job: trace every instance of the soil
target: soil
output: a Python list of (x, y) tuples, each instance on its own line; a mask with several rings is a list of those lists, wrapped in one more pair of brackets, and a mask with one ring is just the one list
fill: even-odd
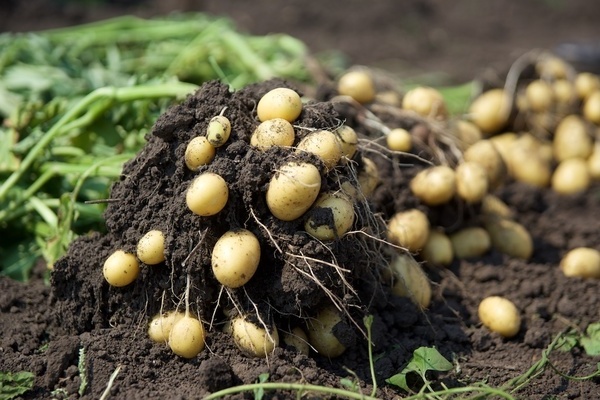
[[(600, 281), (565, 277), (557, 266), (562, 256), (572, 247), (587, 246), (600, 250), (600, 222), (592, 217), (600, 213), (600, 187), (596, 185), (580, 195), (564, 196), (512, 182), (495, 193), (512, 207), (516, 218), (533, 236), (536, 250), (529, 261), (515, 259), (493, 250), (477, 260), (456, 260), (446, 269), (426, 267), (435, 287), (432, 305), (423, 312), (408, 300), (391, 296), (376, 274), (370, 275), (353, 238), (336, 241), (333, 248), (340, 264), (352, 271), (347, 277), (359, 293), (348, 294), (336, 276), (320, 275), (336, 295), (345, 300), (351, 311), (337, 330), (348, 349), (341, 357), (330, 359), (312, 353), (307, 357), (282, 344), (267, 360), (242, 355), (229, 335), (221, 332), (221, 325), (234, 299), (243, 310), (252, 310), (251, 299), (271, 322), (299, 323), (327, 299), (322, 290), (294, 273), (293, 263), (268, 244), (259, 272), (244, 291), (233, 291), (229, 299), (220, 297), (208, 265), (208, 249), (230, 227), (249, 227), (265, 244), (272, 241), (257, 220), (297, 251), (318, 256), (324, 253), (292, 223), (282, 224), (269, 217), (261, 193), (283, 154), (275, 150), (265, 153), (248, 150), (247, 137), (257, 122), (251, 115), (256, 101), (270, 88), (294, 83), (272, 81), (231, 93), (220, 83), (209, 83), (182, 104), (159, 118), (143, 151), (127, 165), (121, 180), (114, 185), (107, 214), (107, 234), (91, 234), (76, 240), (65, 258), (57, 264), (49, 285), (43, 281), (41, 269), (26, 285), (0, 277), (0, 371), (31, 371), (36, 375), (35, 386), (24, 398), (77, 398), (80, 387), (84, 387), (82, 398), (100, 398), (116, 368), (120, 368), (110, 391), (111, 398), (196, 398), (233, 385), (256, 382), (264, 372), (270, 382), (302, 382), (339, 387), (341, 378), (357, 379), (364, 394), (372, 390), (367, 344), (354, 322), (367, 313), (374, 315), (373, 346), (379, 399), (392, 399), (404, 393), (384, 381), (401, 370), (419, 346), (435, 346), (456, 368), (445, 374), (430, 376), (452, 387), (478, 382), (499, 386), (530, 369), (556, 335), (572, 327), (581, 330), (599, 319)], [(494, 24), (484, 19), (466, 35), (475, 42), (477, 29), (490, 35), (479, 35), (479, 52), (473, 44), (471, 58), (450, 61), (465, 54), (457, 51), (447, 58), (417, 40), (403, 46), (414, 46), (414, 67), (422, 71), (445, 71), (456, 80), (467, 79), (517, 52), (536, 46), (551, 46), (593, 33), (593, 6), (586, 2), (557, 5), (558, 9), (532, 1), (501, 8), (499, 1), (492, 7)], [(208, 118), (219, 113), (227, 105), (234, 127), (232, 142), (209, 169), (223, 173), (231, 186), (231, 203), (246, 206), (227, 208), (215, 218), (197, 218), (185, 209), (183, 193), (195, 175), (181, 163), (185, 142), (205, 128)], [(308, 41), (316, 50), (339, 49), (350, 55), (354, 62), (390, 67), (389, 58), (376, 51), (378, 46), (359, 46), (373, 51), (361, 60), (356, 40), (351, 53), (342, 33), (359, 14), (367, 21), (378, 21), (370, 33), (400, 47), (381, 32), (386, 25), (375, 18), (383, 13), (376, 7), (364, 9), (360, 2), (345, 2), (344, 14), (311, 9), (300, 12), (293, 1), (284, 15), (288, 25), (258, 25), (257, 13), (262, 1), (250, 10), (241, 3), (229, 11), (244, 27), (256, 33), (300, 29), (290, 21), (303, 20), (303, 39), (328, 38)], [(190, 361), (174, 356), (166, 346), (154, 344), (146, 336), (147, 321), (165, 305), (179, 305), (189, 271), (195, 276), (190, 301), (205, 323), (214, 322), (204, 351)], [(134, 285), (124, 288), (110, 288), (102, 278), (102, 262), (116, 246), (132, 251), (139, 237), (152, 226), (166, 230), (168, 266), (146, 266)], [(390, 178), (374, 194), (372, 208), (385, 218), (401, 209), (419, 204), (406, 191), (407, 182), (420, 166), (413, 158), (393, 156), (393, 163), (368, 151)], [(549, 369), (515, 393), (518, 398), (599, 398), (599, 378), (579, 382), (568, 380)], [(506, 340), (482, 327), (476, 315), (480, 299), (495, 294), (508, 297), (518, 305), (524, 319), (518, 336)], [(370, 135), (355, 108), (323, 101), (308, 106), (297, 124), (315, 128), (330, 127), (345, 119), (363, 136)], [(455, 33), (445, 21), (474, 5), (465, 0), (453, 10), (442, 2), (413, 1), (399, 6), (417, 21), (438, 21), (440, 29)], [(583, 376), (593, 373), (599, 360), (576, 348), (568, 352), (552, 352), (552, 365), (565, 374)], [(442, 208), (426, 210), (437, 224), (450, 229), (473, 222), (477, 211), (454, 204)], [(74, 6), (52, 6), (59, 17), (46, 25), (79, 22), (93, 18)], [(549, 19), (523, 24), (524, 10), (546, 12)], [(138, 5), (116, 4), (97, 16), (137, 9)], [(419, 130), (418, 122), (390, 118), (386, 123)], [(581, 22), (568, 29), (560, 23), (560, 13)], [(321, 14), (331, 15), (329, 36), (318, 21)], [(534, 38), (513, 36), (512, 28), (535, 31)], [(265, 398), (292, 398), (292, 392), (265, 393)], [(219, 2), (205, 2), (206, 11), (218, 12)], [(330, 175), (323, 171), (324, 187), (333, 186)], [(194, 249), (203, 232), (209, 232), (202, 247)], [(24, 7), (14, 5), (15, 15), (28, 15)], [(321, 90), (320, 100), (329, 99), (329, 90)], [(446, 60), (428, 69), (435, 57)], [(505, 47), (502, 60), (493, 49)], [(230, 398), (254, 398), (251, 392)], [(314, 29), (306, 29), (306, 21), (314, 21)], [(393, 168), (410, 162), (414, 167)], [(7, 30), (16, 22), (6, 19)], [(340, 22), (339, 15), (354, 16)], [(179, 8), (193, 8), (183, 1)], [(550, 34), (547, 20), (555, 27)], [(145, 11), (159, 12), (158, 6)]]

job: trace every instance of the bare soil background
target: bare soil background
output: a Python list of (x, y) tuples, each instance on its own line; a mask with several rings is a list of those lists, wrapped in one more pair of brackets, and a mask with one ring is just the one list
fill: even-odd
[[(386, 400), (399, 394), (383, 381), (401, 369), (416, 347), (435, 346), (458, 367), (444, 378), (448, 385), (482, 381), (498, 386), (529, 369), (556, 334), (572, 326), (582, 329), (599, 318), (600, 284), (596, 281), (565, 278), (557, 267), (561, 256), (575, 246), (600, 247), (600, 190), (597, 185), (581, 195), (566, 197), (512, 183), (497, 193), (516, 211), (518, 220), (530, 229), (537, 249), (529, 262), (514, 260), (493, 251), (478, 261), (457, 261), (446, 271), (428, 270), (436, 286), (433, 306), (423, 315), (408, 302), (395, 301), (373, 310), (377, 378), (382, 387), (377, 395)], [(18, 31), (64, 26), (128, 13), (149, 16), (177, 10), (198, 10), (232, 17), (241, 29), (257, 35), (283, 31), (304, 40), (314, 52), (337, 50), (348, 56), (348, 62), (380, 67), (400, 76), (431, 73), (445, 82), (463, 82), (489, 71), (504, 70), (516, 57), (533, 48), (554, 49), (562, 43), (597, 40), (600, 5), (587, 1), (501, 1), (313, 2), (289, 1), (284, 6), (268, 1), (143, 2), (123, 1), (96, 7), (48, 1), (10, 2), (0, 12), (0, 29)], [(91, 265), (77, 264), (80, 269), (64, 268), (54, 279), (61, 292), (53, 291), (37, 276), (25, 285), (0, 278), (0, 371), (32, 371), (36, 376), (35, 387), (25, 398), (76, 398), (81, 379), (78, 367), (79, 348), (85, 347), (89, 385), (83, 398), (99, 398), (117, 364), (123, 366), (110, 394), (115, 398), (199, 398), (208, 392), (236, 384), (255, 382), (260, 374), (268, 371), (270, 381), (300, 381), (335, 386), (352, 371), (359, 377), (367, 393), (370, 381), (366, 343), (358, 344), (337, 360), (302, 356), (286, 348), (278, 349), (269, 361), (242, 357), (231, 340), (212, 338), (211, 349), (192, 361), (184, 361), (172, 355), (168, 349), (153, 344), (145, 337), (146, 315), (120, 315), (118, 324), (106, 319), (113, 311), (99, 308), (115, 302), (88, 272), (99, 270)], [(525, 318), (519, 335), (509, 341), (489, 332), (478, 323), (475, 307), (483, 297), (495, 294), (505, 295), (517, 303)], [(600, 398), (600, 381), (572, 382), (549, 370), (517, 393), (518, 398)], [(567, 353), (553, 353), (552, 360), (559, 370), (570, 375), (587, 375), (594, 371), (599, 360), (577, 349)], [(95, 255), (85, 243), (103, 240), (93, 236), (79, 241), (72, 251), (74, 259), (90, 259)], [(379, 188), (378, 198), (393, 201), (392, 189), (407, 182), (399, 179), (390, 186)], [(156, 162), (151, 153), (141, 160)], [(383, 213), (394, 209), (381, 203)], [(290, 398), (292, 394), (278, 393), (279, 398)], [(56, 314), (56, 303), (63, 305)]]

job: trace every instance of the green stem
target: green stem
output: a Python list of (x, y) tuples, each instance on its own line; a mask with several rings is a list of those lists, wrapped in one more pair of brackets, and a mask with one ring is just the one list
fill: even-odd
[(204, 400), (209, 400), (218, 399), (225, 396), (243, 392), (252, 391), (256, 389), (271, 390), (308, 391), (331, 394), (351, 399), (368, 400), (378, 400), (377, 398), (359, 393), (353, 392), (347, 390), (329, 387), (307, 384), (285, 383), (255, 383), (232, 387), (215, 392), (205, 397)]
[(238, 56), (241, 61), (248, 69), (252, 70), (259, 80), (267, 80), (275, 76), (275, 73), (267, 63), (257, 55), (245, 39), (240, 35), (232, 31), (227, 31), (222, 33), (221, 37), (225, 45)]
[(452, 388), (440, 390), (436, 391), (432, 393), (421, 393), (403, 398), (403, 400), (411, 400), (430, 399), (432, 395), (438, 396), (450, 395), (454, 395), (463, 393), (476, 392), (481, 392), (485, 394), (494, 395), (509, 400), (516, 400), (513, 396), (506, 392), (502, 390), (489, 387), (483, 387), (468, 386), (466, 387)]

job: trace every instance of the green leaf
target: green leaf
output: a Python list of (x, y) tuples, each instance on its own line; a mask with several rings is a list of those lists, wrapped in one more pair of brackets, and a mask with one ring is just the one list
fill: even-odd
[(575, 331), (571, 331), (562, 335), (558, 341), (556, 347), (557, 350), (565, 352), (568, 352), (578, 345), (579, 339), (579, 335)]
[[(262, 387), (258, 387), (260, 388), (254, 389), (254, 396), (255, 400), (262, 400), (262, 399), (264, 395), (264, 390)], [(267, 373), (263, 373), (259, 375), (258, 379), (258, 383), (265, 383), (268, 379), (269, 378), (269, 374)]]
[(432, 347), (420, 347), (413, 352), (413, 356), (405, 368), (400, 373), (393, 376), (385, 381), (393, 385), (398, 386), (408, 392), (411, 392), (407, 382), (407, 375), (410, 373), (417, 373), (425, 382), (426, 378), (425, 374), (429, 371), (437, 371), (439, 372), (452, 370), (453, 366), (451, 362), (450, 362), (440, 354), (438, 350)]
[(600, 322), (589, 324), (586, 330), (586, 336), (584, 336), (579, 340), (586, 353), (591, 356), (596, 356), (600, 355)]
[(33, 373), (25, 371), (15, 373), (7, 372), (0, 372), (0, 400), (9, 400), (21, 395), (33, 388), (34, 381), (34, 377)]

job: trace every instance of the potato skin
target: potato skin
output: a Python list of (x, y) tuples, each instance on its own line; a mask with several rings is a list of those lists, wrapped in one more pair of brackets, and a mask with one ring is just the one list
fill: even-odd
[(230, 288), (237, 288), (246, 284), (254, 275), (259, 265), (261, 254), (260, 243), (253, 233), (244, 229), (240, 229), (227, 232), (220, 237), (213, 248), (211, 262), (213, 272), (218, 281), (223, 285)]
[(426, 309), (430, 305), (432, 297), (432, 291), (430, 281), (418, 262), (411, 256), (407, 254), (400, 254), (389, 264), (396, 281), (392, 289), (392, 293), (397, 296), (410, 298), (413, 302), (421, 308)]
[(509, 300), (503, 297), (497, 296), (490, 296), (481, 301), (478, 308), (478, 316), (482, 323), (490, 330), (499, 334), (504, 337), (509, 338), (513, 337), (519, 332), (521, 323), (521, 318), (517, 307)]
[(600, 279), (600, 252), (596, 249), (584, 247), (580, 247), (571, 250), (563, 257), (560, 263), (560, 267), (565, 276), (572, 277), (591, 278)]
[(315, 318), (310, 320), (307, 327), (309, 342), (314, 349), (320, 354), (326, 357), (333, 358), (340, 356), (347, 348), (341, 343), (333, 333), (333, 329), (342, 319), (340, 313), (333, 305), (324, 307), (320, 310)]
[(172, 351), (181, 357), (190, 359), (195, 357), (205, 348), (205, 332), (202, 323), (197, 319), (186, 315), (175, 322), (170, 332), (168, 344)]
[(239, 316), (231, 321), (231, 328), (234, 341), (240, 350), (250, 356), (266, 358), (279, 344), (279, 335), (278, 330), (274, 326), (269, 333), (264, 327), (257, 325), (241, 316)]
[(272, 89), (259, 100), (257, 107), (257, 115), (260, 121), (263, 122), (270, 119), (278, 118), (282, 118), (290, 122), (292, 122), (297, 119), (302, 111), (302, 102), (300, 96), (294, 90), (283, 87)]
[(123, 250), (117, 250), (106, 259), (103, 268), (103, 274), (107, 282), (112, 286), (119, 287), (123, 287), (128, 285), (135, 281), (138, 276), (140, 271), (139, 263), (134, 254), (124, 252)]
[(316, 199), (321, 188), (321, 177), (319, 171), (314, 165), (307, 163), (290, 162), (280, 167), (270, 182), (266, 194), (266, 199), (267, 205), (272, 214), (277, 218), (284, 221), (291, 221), (296, 219), (303, 215), (312, 205)]
[(532, 238), (526, 228), (522, 225), (514, 221), (507, 219), (494, 217), (486, 218), (485, 227), (490, 236), (492, 245), (496, 250), (509, 256), (526, 260), (530, 258), (534, 250)]
[(450, 201), (456, 192), (456, 173), (452, 168), (445, 166), (435, 166), (426, 169), (418, 173), (410, 182), (410, 188), (413, 194), (424, 203), (431, 206), (441, 205)]
[(410, 209), (410, 210), (398, 212), (393, 216), (388, 223), (388, 237), (391, 242), (399, 246), (403, 247), (412, 252), (416, 252), (423, 248), (428, 238), (430, 230), (430, 225), (426, 214), (418, 209)]

